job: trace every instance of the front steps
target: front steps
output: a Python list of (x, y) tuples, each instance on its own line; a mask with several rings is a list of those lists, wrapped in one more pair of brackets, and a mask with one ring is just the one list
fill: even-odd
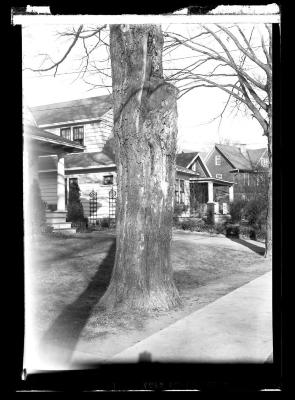
[(47, 225), (52, 227), (53, 228), (53, 232), (57, 232), (67, 234), (72, 234), (76, 233), (76, 228), (72, 228), (71, 223), (72, 222), (66, 222), (66, 216), (67, 212), (65, 211), (46, 211), (46, 221)]

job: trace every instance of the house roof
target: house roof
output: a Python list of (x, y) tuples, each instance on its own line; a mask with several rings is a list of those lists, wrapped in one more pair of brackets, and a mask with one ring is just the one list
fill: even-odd
[(84, 150), (84, 146), (81, 145), (77, 143), (61, 137), (51, 133), (43, 129), (37, 127), (29, 123), (25, 123), (24, 126), (24, 134), (26, 138), (29, 138), (35, 140), (51, 143), (63, 146), (66, 146), (67, 148)]
[(178, 153), (176, 156), (176, 164), (179, 166), (184, 167), (186, 168), (192, 160), (199, 152), (181, 152), (183, 153)]
[[(115, 160), (112, 155), (102, 151), (103, 152), (83, 153), (69, 154), (65, 156), (65, 169), (79, 169), (109, 167), (115, 165)], [(57, 161), (56, 157), (39, 157), (39, 171), (57, 170)], [(176, 165), (176, 171), (197, 177), (199, 174), (193, 171), (183, 167)]]
[[(114, 160), (108, 155), (103, 152), (95, 152), (91, 153), (83, 153), (69, 154), (65, 156), (65, 169), (80, 169), (100, 167), (107, 167), (115, 164)], [(52, 157), (39, 157), (39, 170), (43, 171), (50, 170), (57, 170), (57, 159)]]
[(240, 150), (240, 149), (234, 146), (216, 144), (215, 147), (226, 157), (228, 161), (232, 164), (233, 168), (243, 170), (251, 170), (252, 166), (250, 160), (243, 155)]
[(192, 172), (193, 172), (190, 168), (192, 163), (198, 158), (200, 163), (203, 170), (206, 175), (211, 176), (210, 172), (207, 167), (202, 156), (206, 153), (202, 152), (183, 152), (176, 155), (176, 163), (177, 167), (181, 167), (187, 169), (188, 169)]
[(103, 96), (97, 96), (88, 98), (69, 101), (45, 105), (32, 107), (30, 109), (38, 126), (67, 123), (65, 122), (99, 119), (108, 111), (112, 108), (112, 95), (105, 95)]
[(249, 159), (252, 165), (252, 167), (255, 167), (267, 149), (268, 148), (261, 148), (259, 149), (248, 149), (247, 152)]
[(176, 171), (179, 172), (186, 174), (195, 176), (195, 177), (199, 176), (199, 173), (196, 172), (191, 170), (191, 169), (186, 168), (178, 165), (176, 165)]

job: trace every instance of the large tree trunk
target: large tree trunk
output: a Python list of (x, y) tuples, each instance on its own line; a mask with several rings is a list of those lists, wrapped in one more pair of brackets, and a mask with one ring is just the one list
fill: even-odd
[(180, 303), (179, 295), (173, 281), (170, 251), (172, 235), (173, 196), (174, 190), (177, 125), (176, 88), (164, 82), (162, 67), (162, 55), (163, 39), (160, 27), (151, 25), (112, 25), (110, 29), (110, 46), (113, 84), (114, 120), (114, 132), (116, 143), (116, 160), (118, 176), (117, 215), (117, 239), (115, 264), (110, 284), (99, 304), (109, 309), (116, 307), (151, 310), (156, 309), (170, 309)]

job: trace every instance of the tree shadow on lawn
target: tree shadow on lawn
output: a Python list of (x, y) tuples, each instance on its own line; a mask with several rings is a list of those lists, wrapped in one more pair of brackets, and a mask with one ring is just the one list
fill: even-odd
[(245, 240), (238, 238), (228, 238), (232, 241), (242, 245), (248, 248), (253, 251), (262, 256), (264, 256), (265, 252), (265, 248), (257, 245), (253, 243), (251, 243)]
[[(83, 252), (83, 254), (87, 253), (87, 255), (91, 254), (89, 250), (93, 250), (93, 253), (98, 254), (105, 252), (104, 245), (115, 239), (108, 237), (98, 237), (96, 242), (91, 238), (84, 238), (88, 240), (88, 243), (83, 242), (79, 247), (80, 238), (72, 238), (75, 239), (79, 239), (78, 244), (75, 240), (71, 243), (67, 242), (67, 243), (60, 242), (60, 243), (56, 242), (52, 243), (48, 242), (48, 245), (54, 247), (54, 250), (50, 256), (47, 250), (46, 255), (46, 266), (49, 263), (60, 262), (67, 259), (76, 257), (80, 257), (79, 253)], [(39, 248), (35, 253), (41, 257), (43, 253), (39, 254)], [(41, 250), (44, 251), (44, 249)]]
[(96, 273), (86, 288), (73, 303), (67, 306), (54, 322), (41, 339), (40, 344), (40, 354), (42, 354), (42, 361), (57, 362), (68, 363), (79, 339), (80, 335), (90, 316), (93, 309), (107, 289), (111, 276), (114, 264), (116, 243), (115, 239), (113, 239), (107, 255), (99, 265)]

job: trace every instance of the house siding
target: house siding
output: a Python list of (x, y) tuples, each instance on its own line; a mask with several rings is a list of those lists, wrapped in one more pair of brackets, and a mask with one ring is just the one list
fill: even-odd
[[(75, 126), (84, 126), (84, 141), (85, 151), (89, 152), (93, 152), (102, 151), (103, 147), (110, 136), (112, 132), (113, 116), (113, 111), (109, 110), (106, 114), (103, 115), (102, 120), (98, 122), (76, 123), (67, 126), (72, 128)], [(46, 128), (47, 131), (60, 136), (60, 129), (66, 126), (66, 125), (63, 126)]]
[[(85, 173), (81, 173), (66, 175), (68, 178), (74, 177), (78, 178), (78, 182), (81, 192), (81, 201), (83, 206), (84, 212), (84, 217), (90, 217), (90, 210), (89, 195), (92, 190), (97, 191), (97, 218), (105, 218), (109, 217), (109, 193), (111, 189), (117, 190), (116, 182), (117, 176), (116, 171), (106, 171), (108, 172)], [(106, 175), (113, 175), (113, 185), (103, 185), (103, 177)]]
[[(80, 190), (80, 196), (84, 211), (84, 216), (89, 218), (90, 214), (89, 194), (93, 190), (97, 192), (97, 218), (109, 218), (109, 193), (112, 188), (116, 190), (116, 183), (117, 175), (115, 170), (109, 170), (111, 169), (100, 172), (88, 172), (66, 173), (65, 178), (78, 178), (78, 183)], [(40, 173), (39, 178), (41, 194), (42, 199), (49, 204), (57, 204), (57, 176), (56, 172), (49, 172), (47, 173)], [(113, 175), (113, 185), (103, 185), (103, 177), (106, 175)]]
[[(233, 174), (229, 171), (235, 168), (233, 168), (233, 167), (221, 153), (215, 148), (214, 149), (207, 160), (206, 161), (206, 165), (211, 173), (212, 177), (215, 178), (217, 173), (218, 174), (222, 174), (222, 179), (224, 180), (233, 181)], [(221, 159), (221, 164), (219, 165), (215, 165), (215, 156), (219, 155)]]
[(44, 201), (48, 204), (57, 204), (57, 176), (56, 172), (48, 172), (46, 173), (39, 173), (39, 184), (41, 193), (41, 197), (43, 201)]
[(197, 173), (199, 173), (199, 177), (208, 177), (208, 175), (204, 170), (204, 169), (201, 164), (199, 160), (198, 159), (190, 166), (189, 170), (190, 169), (196, 172)]

